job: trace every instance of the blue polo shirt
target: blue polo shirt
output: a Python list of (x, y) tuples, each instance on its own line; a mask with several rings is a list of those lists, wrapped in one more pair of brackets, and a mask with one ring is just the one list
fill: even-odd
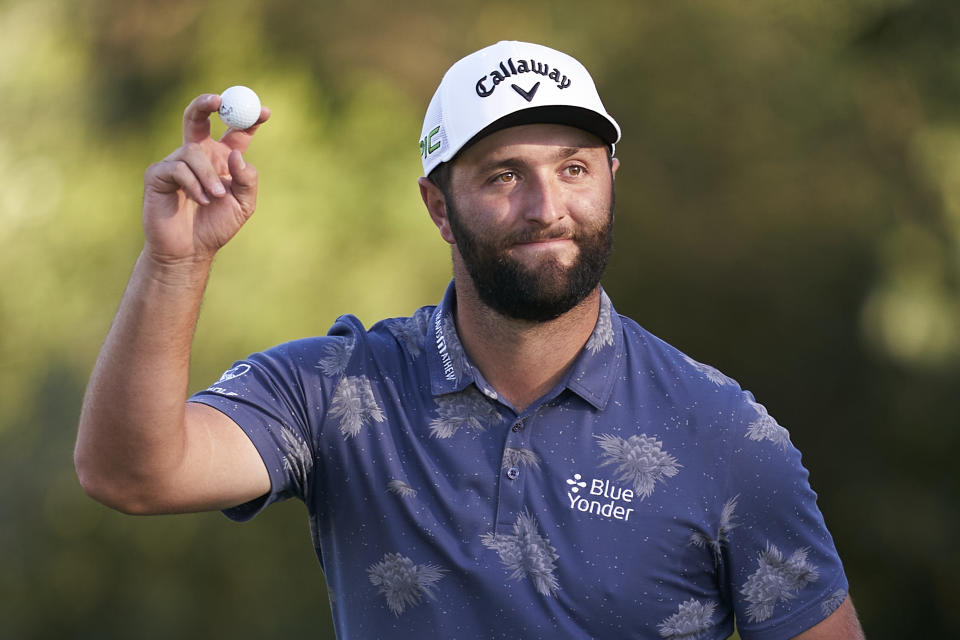
[(736, 621), (742, 638), (779, 639), (794, 636), (828, 616), (846, 598), (847, 582), (798, 453), (785, 430), (737, 382), (681, 353), (616, 312), (605, 293), (595, 331), (559, 385), (520, 413), (487, 383), (462, 348), (453, 319), (455, 295), (452, 283), (440, 305), (421, 308), (409, 318), (383, 320), (368, 330), (353, 316), (341, 316), (326, 336), (289, 342), (237, 363), (212, 386), (191, 398), (221, 410), (246, 432), (262, 455), (273, 483), (269, 495), (226, 512), (231, 519), (247, 520), (272, 502), (296, 496), (308, 505), (313, 541), (327, 580), (338, 638), (643, 638), (726, 639)]

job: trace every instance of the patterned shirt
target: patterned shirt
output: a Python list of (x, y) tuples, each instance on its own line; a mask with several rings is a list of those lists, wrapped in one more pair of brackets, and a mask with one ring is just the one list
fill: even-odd
[(193, 400), (217, 408), (235, 421), (255, 443), (269, 471), (273, 488), (263, 498), (227, 511), (232, 519), (247, 520), (270, 503), (295, 496), (307, 504), (314, 544), (327, 580), (338, 638), (623, 638), (726, 639), (737, 623), (742, 638), (778, 639), (796, 635), (829, 615), (846, 597), (847, 580), (790, 436), (751, 395), (714, 368), (700, 364), (617, 313), (604, 293), (596, 329), (560, 384), (519, 413), (488, 384), (463, 350), (452, 319), (456, 296), (452, 283), (440, 305), (422, 308), (408, 318), (383, 320), (367, 331), (353, 315), (340, 317), (326, 336), (289, 342), (242, 360)]

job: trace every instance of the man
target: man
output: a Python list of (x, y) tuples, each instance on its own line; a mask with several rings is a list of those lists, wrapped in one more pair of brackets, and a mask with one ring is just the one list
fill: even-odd
[(612, 246), (613, 192), (619, 126), (606, 112), (586, 69), (574, 58), (539, 45), (503, 41), (464, 58), (447, 71), (428, 109), (420, 141), (425, 176), (418, 183), (426, 208), (452, 253), (453, 280), (440, 304), (366, 329), (352, 315), (339, 318), (326, 337), (289, 342), (236, 363), (213, 386), (184, 402), (193, 327), (213, 257), (253, 213), (258, 176), (241, 158), (259, 124), (212, 141), (207, 117), (220, 105), (217, 95), (200, 96), (185, 110), (183, 146), (146, 172), (144, 206), (145, 245), (88, 386), (76, 449), (77, 472), (90, 496), (130, 514), (220, 509), (242, 521), (275, 501), (296, 495), (309, 506), (314, 543), (327, 578), (338, 637), (539, 638), (727, 638), (736, 622), (743, 638), (862, 638), (841, 565), (787, 431), (731, 379), (675, 350), (617, 313), (599, 283)]

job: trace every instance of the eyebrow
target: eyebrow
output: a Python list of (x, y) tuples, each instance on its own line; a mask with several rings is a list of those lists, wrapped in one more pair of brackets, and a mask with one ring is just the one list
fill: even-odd
[[(528, 163), (519, 157), (507, 157), (505, 158), (495, 159), (482, 165), (477, 169), (481, 173), (487, 173), (496, 169), (509, 166), (523, 167)], [(570, 157), (581, 151), (584, 147), (560, 147), (557, 151), (554, 157), (559, 161)]]
[(583, 147), (565, 147), (559, 149), (556, 155), (557, 159), (565, 159), (572, 156), (581, 151)]

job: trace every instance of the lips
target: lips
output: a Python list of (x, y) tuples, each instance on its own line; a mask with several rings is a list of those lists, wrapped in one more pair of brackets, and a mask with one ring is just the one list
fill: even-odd
[(542, 244), (558, 241), (575, 241), (575, 236), (571, 232), (565, 231), (560, 232), (555, 232), (547, 234), (539, 233), (534, 234), (528, 233), (519, 234), (507, 240), (507, 245)]
[(528, 241), (516, 243), (514, 246), (549, 246), (568, 242), (572, 242), (572, 238), (562, 237), (557, 238), (551, 238)]

